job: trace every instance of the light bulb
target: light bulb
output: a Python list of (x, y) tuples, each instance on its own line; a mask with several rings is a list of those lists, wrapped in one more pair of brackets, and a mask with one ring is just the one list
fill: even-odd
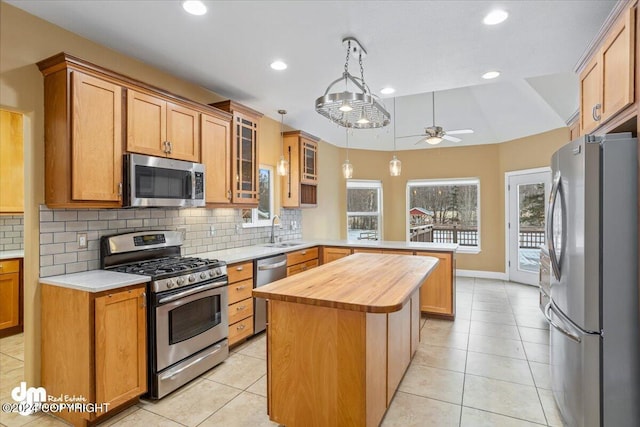
[(389, 163), (389, 167), (390, 175), (393, 176), (400, 176), (401, 174), (401, 161), (394, 155), (392, 159)]
[(436, 145), (440, 143), (443, 139), (439, 137), (435, 136), (431, 136), (426, 139), (426, 142), (431, 145)]
[(345, 112), (349, 112), (353, 110), (353, 108), (349, 105), (347, 101), (345, 100), (339, 108), (340, 111)]
[(361, 124), (368, 124), (369, 122), (369, 121), (365, 115), (365, 111), (363, 109), (362, 112), (359, 119), (358, 119), (356, 123)]
[(288, 171), (288, 162), (284, 157), (282, 154), (277, 164), (277, 174), (280, 176), (286, 176)]
[(353, 175), (353, 167), (347, 158), (343, 164), (342, 167), (343, 175), (345, 179), (351, 179)]

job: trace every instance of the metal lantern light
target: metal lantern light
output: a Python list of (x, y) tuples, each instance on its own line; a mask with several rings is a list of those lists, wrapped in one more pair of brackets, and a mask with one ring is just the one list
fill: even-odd
[(353, 165), (350, 163), (349, 158), (349, 153), (348, 134), (349, 130), (347, 127), (346, 132), (346, 159), (344, 163), (342, 165), (342, 169), (343, 177), (346, 179), (351, 179), (353, 175)]
[(390, 160), (389, 165), (389, 171), (391, 176), (401, 176), (401, 166), (402, 168), (401, 162), (397, 157), (395, 153), (396, 151), (396, 128), (395, 123), (396, 119), (395, 98), (394, 96), (393, 104), (394, 120), (393, 128), (393, 132), (394, 154), (392, 160)]
[[(316, 99), (315, 105), (316, 111), (338, 125), (349, 128), (362, 129), (379, 128), (390, 124), (390, 115), (370, 90), (365, 81), (362, 60), (366, 55), (366, 51), (358, 41), (352, 37), (343, 38), (343, 44), (347, 49), (347, 55), (342, 76), (331, 83), (327, 88), (323, 96)], [(349, 61), (351, 53), (358, 56), (360, 68), (360, 78), (356, 77), (350, 74), (348, 70)], [(333, 87), (342, 81), (346, 84), (344, 91), (332, 91)], [(355, 90), (350, 91), (350, 87)]]

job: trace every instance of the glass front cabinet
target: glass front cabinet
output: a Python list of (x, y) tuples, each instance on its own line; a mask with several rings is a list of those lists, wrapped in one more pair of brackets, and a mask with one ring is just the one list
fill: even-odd
[(282, 206), (290, 208), (297, 207), (317, 207), (318, 165), (318, 146), (319, 138), (302, 131), (291, 131), (283, 133), (284, 143), (284, 155), (289, 164), (289, 173), (283, 178), (282, 185)]

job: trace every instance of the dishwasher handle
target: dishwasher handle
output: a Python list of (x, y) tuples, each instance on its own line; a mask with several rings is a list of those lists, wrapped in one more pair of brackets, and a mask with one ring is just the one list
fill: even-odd
[(271, 264), (266, 264), (260, 265), (258, 266), (258, 270), (264, 271), (265, 270), (271, 270), (286, 266), (287, 262), (286, 258), (284, 261), (279, 262)]

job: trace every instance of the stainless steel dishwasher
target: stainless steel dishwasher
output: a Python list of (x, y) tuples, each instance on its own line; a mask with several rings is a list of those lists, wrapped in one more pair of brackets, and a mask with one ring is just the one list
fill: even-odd
[[(255, 260), (255, 266), (254, 270), (256, 272), (254, 284), (254, 288), (260, 287), (286, 277), (287, 273), (287, 257), (283, 254)], [(254, 298), (254, 335), (266, 329), (266, 300), (259, 298)]]

